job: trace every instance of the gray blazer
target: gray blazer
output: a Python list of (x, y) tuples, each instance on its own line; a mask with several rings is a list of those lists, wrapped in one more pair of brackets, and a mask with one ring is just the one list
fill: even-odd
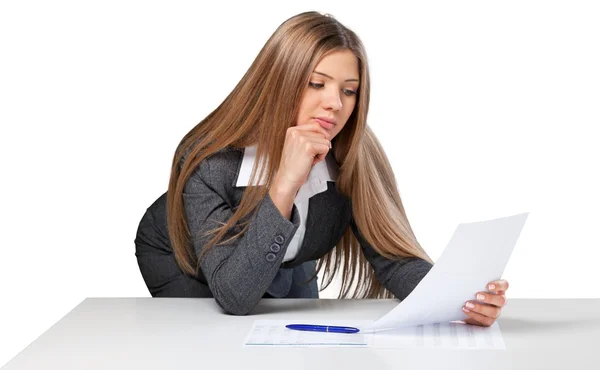
[[(153, 296), (177, 296), (214, 297), (217, 303), (226, 311), (233, 314), (249, 314), (262, 297), (318, 297), (316, 278), (306, 284), (315, 273), (315, 261), (330, 252), (339, 241), (347, 227), (351, 227), (360, 244), (363, 253), (374, 269), (378, 280), (399, 299), (403, 300), (430, 270), (433, 265), (419, 258), (405, 258), (399, 261), (393, 261), (379, 255), (364, 239), (353, 220), (351, 199), (338, 191), (334, 182), (328, 182), (328, 190), (310, 197), (304, 238), (295, 259), (283, 263), (285, 252), (299, 225), (300, 219), (298, 209), (293, 205), (291, 220), (284, 218), (274, 204), (268, 193), (261, 203), (245, 234), (232, 242), (212, 248), (200, 261), (201, 274), (195, 279), (182, 273), (176, 265), (170, 246), (166, 224), (166, 194), (162, 195), (146, 212), (140, 223), (136, 237), (136, 255), (143, 278)], [(183, 197), (191, 240), (197, 255), (210, 238), (200, 236), (229, 219), (239, 204), (245, 188), (235, 186), (245, 150), (228, 147), (216, 153), (201, 163), (186, 184)], [(235, 232), (242, 230), (239, 225)]]

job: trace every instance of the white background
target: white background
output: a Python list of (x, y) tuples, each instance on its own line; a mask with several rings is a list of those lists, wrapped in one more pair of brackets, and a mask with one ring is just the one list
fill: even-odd
[[(360, 35), (367, 49), (372, 76), (370, 124), (382, 142), (392, 163), (408, 216), (422, 245), (435, 261), (460, 223), (531, 212), (503, 277), (511, 282), (508, 298), (600, 297), (598, 260), (600, 215), (598, 125), (600, 121), (600, 13), (595, 1), (430, 1), (386, 3), (318, 0), (295, 5), (282, 2), (222, 3), (155, 1), (50, 2), (4, 1), (0, 3), (0, 81), (1, 245), (0, 365), (4, 364), (87, 297), (149, 297), (134, 256), (134, 233), (145, 209), (166, 190), (173, 153), (182, 136), (221, 102), (242, 76), (273, 31), (288, 17), (309, 9), (330, 13)], [(334, 297), (336, 292), (328, 289), (321, 297)]]

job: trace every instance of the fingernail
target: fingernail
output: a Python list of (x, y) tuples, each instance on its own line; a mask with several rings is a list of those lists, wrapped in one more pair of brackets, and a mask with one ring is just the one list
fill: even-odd
[(331, 149), (332, 147), (332, 145), (330, 141), (329, 146)]
[(495, 284), (489, 284), (488, 289), (491, 290), (495, 289)]
[(482, 294), (477, 294), (476, 299), (482, 301), (486, 300), (485, 299), (485, 296)]
[(475, 307), (473, 303), (469, 302), (466, 302), (465, 306), (468, 308), (473, 309)]
[(461, 309), (465, 312), (469, 312), (471, 311), (464, 307)]

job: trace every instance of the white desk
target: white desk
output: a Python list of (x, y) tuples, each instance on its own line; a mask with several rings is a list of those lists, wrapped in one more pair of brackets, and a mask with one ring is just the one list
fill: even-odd
[(280, 370), (303, 369), (479, 369), (585, 369), (600, 368), (600, 360), (596, 357), (600, 350), (600, 299), (560, 300), (556, 299), (538, 300), (511, 299), (498, 320), (507, 350), (409, 350), (362, 348), (326, 348), (244, 347), (243, 343), (255, 319), (320, 318), (374, 320), (398, 304), (393, 300), (359, 300), (263, 299), (250, 316), (232, 316), (223, 314), (213, 299), (131, 298), (87, 298), (2, 368), (6, 370), (57, 369), (144, 369), (276, 369)]

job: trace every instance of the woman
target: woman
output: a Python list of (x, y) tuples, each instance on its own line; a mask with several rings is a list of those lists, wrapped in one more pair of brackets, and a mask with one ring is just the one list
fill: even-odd
[[(247, 315), (263, 297), (318, 297), (315, 272), (323, 267), (326, 287), (337, 272), (342, 274), (341, 298), (405, 298), (432, 267), (431, 260), (418, 243), (405, 214), (392, 169), (382, 148), (366, 122), (369, 103), (369, 70), (363, 45), (355, 34), (332, 17), (309, 11), (287, 19), (272, 35), (240, 82), (222, 103), (183, 138), (175, 154), (168, 191), (149, 208), (141, 222), (136, 240), (138, 263), (152, 296), (212, 296), (226, 312)], [(489, 291), (476, 292), (484, 298), (483, 302), (469, 301), (464, 308), (469, 324), (492, 325), (505, 301), (506, 281), (497, 281)]]

